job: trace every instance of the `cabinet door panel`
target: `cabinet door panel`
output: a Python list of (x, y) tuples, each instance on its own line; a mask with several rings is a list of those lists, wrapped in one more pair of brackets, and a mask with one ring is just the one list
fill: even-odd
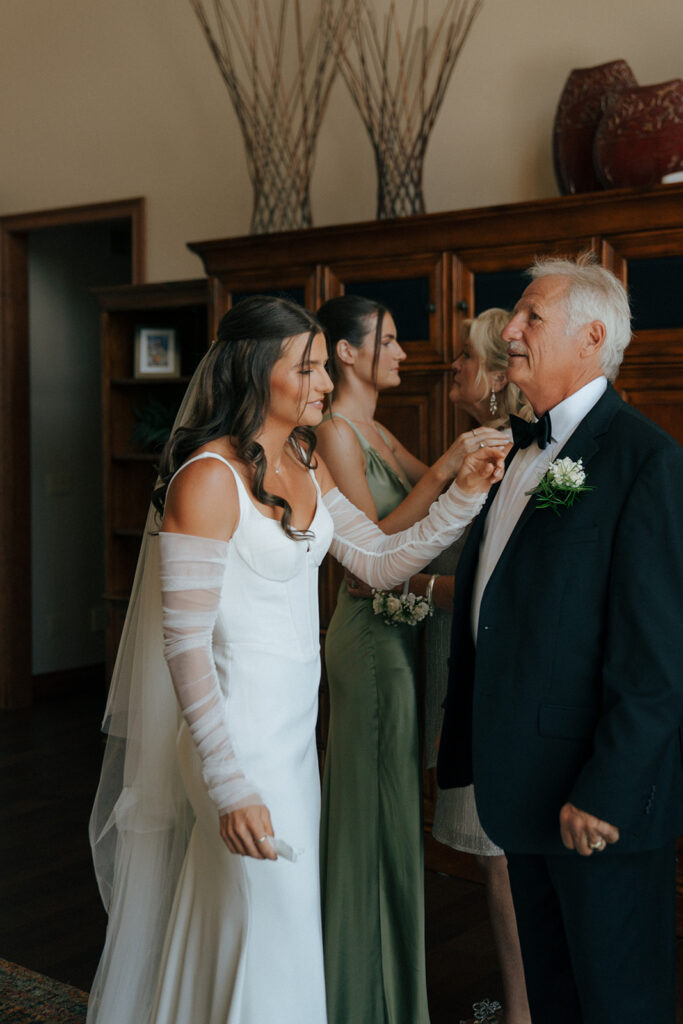
[[(502, 309), (512, 309), (529, 282), (525, 272), (538, 256), (550, 256), (571, 257), (583, 252), (597, 252), (598, 244), (596, 239), (587, 237), (568, 241), (553, 239), (541, 244), (504, 246), (499, 249), (473, 249), (458, 253), (455, 263), (455, 290), (459, 311), (466, 316), (476, 316), (485, 310), (499, 305)], [(468, 308), (464, 309), (463, 302), (467, 303)]]
[(234, 305), (246, 298), (250, 298), (259, 295), (267, 295), (279, 297), (296, 303), (302, 306), (306, 306), (306, 290), (304, 285), (294, 286), (277, 288), (271, 287), (255, 288), (244, 290), (233, 290), (231, 293), (231, 305)]
[(635, 233), (607, 237), (602, 246), (603, 263), (613, 269), (628, 289), (632, 307), (634, 335), (625, 353), (616, 384), (626, 399), (683, 444), (683, 286), (683, 228), (668, 231)]
[(443, 311), (443, 260), (437, 254), (411, 258), (379, 259), (373, 261), (331, 264), (330, 269), (333, 277), (332, 288), (334, 294), (357, 294), (378, 301), (390, 310), (396, 322), (399, 340), (406, 351), (411, 362), (432, 363), (442, 361), (445, 350)]
[(388, 428), (409, 451), (425, 463), (433, 462), (443, 451), (445, 431), (445, 414), (447, 397), (448, 375), (446, 371), (436, 370), (429, 372), (402, 372), (401, 384), (398, 388), (385, 391), (380, 396), (377, 411), (377, 419)]
[(452, 314), (453, 318), (452, 333), (457, 348), (463, 318), (475, 317), (487, 309), (494, 307), (512, 310), (529, 282), (526, 272), (538, 256), (552, 256), (565, 257), (588, 251), (597, 252), (599, 247), (598, 240), (592, 236), (571, 240), (551, 239), (544, 243), (507, 245), (494, 249), (476, 249), (459, 252), (453, 257), (452, 276), (452, 286), (454, 298)]
[(297, 303), (312, 311), (316, 309), (318, 293), (320, 289), (317, 270), (312, 266), (299, 266), (295, 265), (271, 270), (265, 265), (256, 269), (248, 270), (235, 269), (221, 273), (220, 277), (212, 279), (211, 299), (212, 327), (214, 337), (220, 318), (234, 305), (243, 299), (257, 295), (271, 295), (284, 298)]
[(636, 333), (642, 330), (669, 329), (683, 326), (683, 254), (656, 258), (636, 258), (628, 260), (628, 287), (633, 320), (633, 329)]

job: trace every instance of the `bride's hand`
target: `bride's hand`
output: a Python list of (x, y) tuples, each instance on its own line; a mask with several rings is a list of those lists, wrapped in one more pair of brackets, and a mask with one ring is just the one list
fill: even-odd
[(505, 450), (509, 450), (509, 433), (486, 427), (476, 427), (459, 435), (456, 439), (441, 457), (440, 461), (445, 469), (448, 479), (453, 479), (458, 473), (467, 455), (480, 449), (482, 441), (487, 445), (504, 448), (508, 446)]
[(494, 484), (502, 479), (505, 469), (504, 460), (512, 445), (508, 442), (503, 446), (492, 447), (488, 446), (480, 447), (466, 456), (456, 478), (457, 485), (467, 494), (472, 496), (478, 493), (485, 493)]
[(277, 856), (269, 840), (274, 834), (268, 809), (265, 805), (251, 805), (220, 816), (220, 834), (230, 853), (261, 859), (277, 860)]

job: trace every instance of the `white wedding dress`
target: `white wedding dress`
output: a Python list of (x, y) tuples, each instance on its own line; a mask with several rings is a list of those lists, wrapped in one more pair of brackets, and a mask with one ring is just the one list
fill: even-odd
[[(328, 549), (346, 566), (376, 587), (388, 587), (408, 577), (455, 539), (480, 508), (485, 497), (467, 498), (454, 487), (433, 506), (428, 519), (401, 534), (385, 535), (335, 489), (322, 498), (313, 472), (318, 498), (308, 540), (290, 540), (278, 522), (261, 514), (234, 468), (217, 454), (203, 453), (230, 466), (236, 480), (240, 510), (239, 523), (229, 543), (163, 533), (149, 541), (160, 546), (166, 656), (184, 718), (177, 735), (177, 760), (194, 821), (170, 907), (160, 959), (148, 937), (133, 945), (148, 913), (139, 869), (129, 868), (118, 903), (116, 866), (109, 904), (110, 930), (89, 1006), (88, 1024), (326, 1024), (320, 908), (318, 850), (320, 787), (315, 739), (320, 669), (318, 606), (318, 567)], [(276, 837), (294, 849), (296, 859), (259, 860), (230, 854), (219, 835), (218, 816), (225, 809), (257, 802), (268, 806)], [(135, 783), (123, 791), (112, 813), (124, 839), (143, 848), (155, 827), (162, 836), (163, 822), (139, 825), (130, 803), (146, 804)], [(155, 872), (150, 870), (150, 912), (155, 914)]]
[(185, 723), (181, 728), (178, 747), (182, 776), (196, 819), (170, 919), (152, 1024), (260, 1024), (282, 1022), (321, 1024), (326, 1020), (321, 939), (318, 869), (318, 833), (320, 790), (315, 737), (319, 676), (318, 567), (329, 546), (334, 528), (325, 507), (318, 501), (309, 542), (291, 542), (278, 523), (259, 512), (235, 472), (240, 504), (240, 522), (229, 544), (214, 544), (225, 552), (225, 567), (212, 644), (218, 678), (225, 688), (225, 712), (237, 762), (242, 775), (253, 782), (270, 813), (275, 835), (296, 849), (298, 859), (259, 860), (230, 854), (219, 835), (216, 806), (209, 796), (194, 742)]

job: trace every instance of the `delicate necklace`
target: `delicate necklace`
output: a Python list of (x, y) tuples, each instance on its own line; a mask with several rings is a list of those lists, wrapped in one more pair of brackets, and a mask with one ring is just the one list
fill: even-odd
[(287, 454), (287, 450), (283, 449), (277, 464), (273, 460), (272, 467), (275, 473), (279, 475), (283, 466), (283, 462)]

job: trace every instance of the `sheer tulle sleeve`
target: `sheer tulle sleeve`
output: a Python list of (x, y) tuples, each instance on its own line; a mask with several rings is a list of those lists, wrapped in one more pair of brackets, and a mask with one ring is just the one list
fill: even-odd
[(237, 761), (225, 712), (225, 700), (219, 683), (212, 651), (212, 637), (225, 573), (227, 542), (176, 533), (160, 533), (160, 568), (162, 600), (164, 653), (180, 707), (200, 755), (203, 777), (210, 795), (220, 814), (263, 801), (255, 789), (244, 776)]
[(330, 550), (336, 559), (355, 575), (376, 589), (388, 589), (401, 583), (420, 570), (437, 554), (456, 540), (485, 504), (487, 494), (467, 495), (454, 483), (431, 507), (427, 516), (405, 531), (387, 535), (362, 512), (342, 495), (335, 487), (324, 496), (323, 501), (333, 519), (334, 535)]

